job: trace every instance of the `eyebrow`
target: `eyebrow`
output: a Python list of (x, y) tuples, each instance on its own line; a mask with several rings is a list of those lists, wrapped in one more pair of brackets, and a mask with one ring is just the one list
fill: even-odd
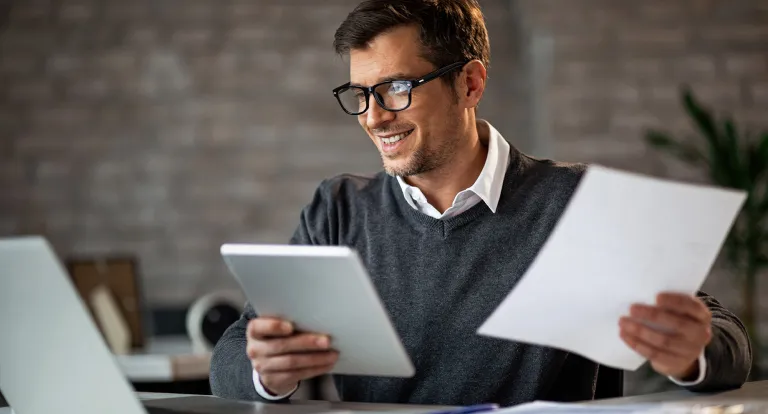
[[(399, 72), (380, 79), (374, 84), (378, 84), (384, 82), (402, 80), (413, 80), (417, 77), (409, 75), (405, 73)], [(350, 86), (365, 87), (365, 86), (358, 83), (350, 82)]]

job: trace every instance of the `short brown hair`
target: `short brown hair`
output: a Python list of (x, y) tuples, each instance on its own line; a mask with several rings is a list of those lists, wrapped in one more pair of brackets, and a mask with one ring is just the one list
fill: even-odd
[[(422, 57), (434, 65), (436, 69), (460, 61), (480, 60), (487, 68), (490, 62), (490, 45), (482, 13), (477, 0), (366, 0), (359, 4), (340, 25), (335, 34), (334, 45), (336, 53), (343, 55), (353, 49), (365, 48), (369, 42), (382, 33), (400, 26), (415, 25), (419, 28), (423, 53)], [(457, 72), (452, 72), (444, 78), (452, 84)]]

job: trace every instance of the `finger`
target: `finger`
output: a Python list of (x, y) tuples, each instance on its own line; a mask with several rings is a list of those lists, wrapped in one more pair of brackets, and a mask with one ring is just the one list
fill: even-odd
[(325, 351), (329, 349), (330, 345), (330, 339), (325, 335), (305, 333), (282, 338), (265, 339), (262, 342), (264, 356), (275, 356), (291, 353), (320, 351)]
[(672, 367), (683, 364), (685, 361), (682, 357), (653, 346), (645, 342), (636, 336), (625, 332), (621, 332), (620, 336), (624, 342), (639, 354), (655, 364)]
[(290, 322), (275, 318), (254, 318), (248, 322), (247, 333), (248, 337), (256, 339), (260, 339), (272, 337), (278, 337), (291, 335), (293, 332), (293, 327)]
[(328, 373), (333, 369), (333, 365), (329, 363), (329, 365), (303, 369), (292, 371), (286, 371), (277, 373), (265, 374), (262, 378), (263, 382), (276, 383), (294, 383), (316, 377)]
[(250, 339), (247, 341), (246, 352), (249, 359), (253, 361), (254, 360), (260, 358), (263, 351), (263, 344), (257, 340)]
[(663, 333), (648, 327), (639, 322), (634, 321), (628, 318), (622, 318), (620, 322), (621, 331), (639, 339), (648, 344), (665, 351), (685, 358), (698, 355), (700, 352), (700, 347), (697, 343), (686, 340), (683, 336), (672, 334)]
[(711, 312), (703, 302), (698, 298), (687, 294), (671, 293), (662, 293), (657, 296), (657, 306), (680, 314), (685, 315), (704, 323), (709, 324), (711, 321)]
[(295, 353), (325, 351), (330, 348), (330, 342), (328, 337), (324, 335), (304, 333), (288, 337), (274, 337), (259, 339), (249, 338), (246, 349), (247, 354), (250, 359), (254, 359), (281, 355)]
[(683, 336), (686, 340), (695, 344), (707, 344), (711, 338), (711, 326), (693, 318), (686, 316), (655, 306), (637, 304), (632, 306), (630, 310), (630, 316), (636, 319), (646, 321)]
[(298, 354), (292, 354), (266, 358), (263, 363), (258, 363), (257, 371), (264, 374), (275, 373), (290, 371), (298, 371), (331, 365), (336, 363), (338, 359), (338, 353), (330, 351), (325, 352)]

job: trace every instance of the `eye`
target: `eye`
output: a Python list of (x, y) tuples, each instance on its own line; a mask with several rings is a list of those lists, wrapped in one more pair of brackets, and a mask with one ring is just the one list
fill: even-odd
[(390, 85), (388, 92), (391, 95), (403, 94), (407, 94), (410, 90), (410, 86), (409, 82), (392, 82)]
[(355, 88), (353, 89), (352, 90), (353, 96), (359, 101), (364, 101), (365, 99), (365, 95), (364, 91), (360, 89)]

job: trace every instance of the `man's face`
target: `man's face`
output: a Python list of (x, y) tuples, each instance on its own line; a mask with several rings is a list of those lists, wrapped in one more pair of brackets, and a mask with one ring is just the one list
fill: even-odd
[[(462, 120), (461, 111), (454, 92), (440, 78), (413, 89), (411, 104), (407, 109), (397, 112), (385, 111), (370, 95), (368, 110), (357, 117), (360, 124), (380, 151), (385, 171), (390, 175), (403, 177), (422, 174), (445, 166), (455, 154)], [(352, 50), (350, 54), (350, 79), (352, 84), (370, 86), (389, 79), (412, 80), (438, 69), (420, 56), (420, 43), (417, 28), (404, 26), (380, 35), (371, 42), (368, 48)]]

